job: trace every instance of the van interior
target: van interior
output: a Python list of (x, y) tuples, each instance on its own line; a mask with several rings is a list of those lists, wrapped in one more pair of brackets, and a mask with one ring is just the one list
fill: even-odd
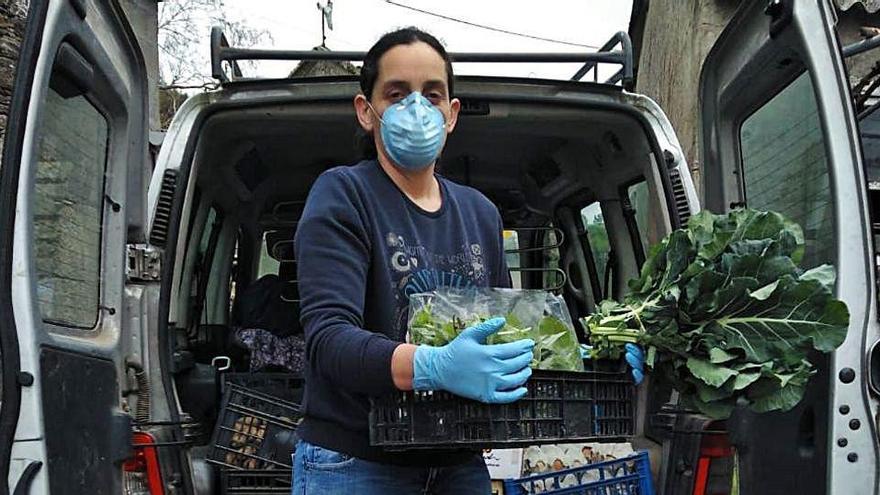
[[(181, 407), (193, 424), (194, 460), (206, 445), (220, 406), (220, 374), (239, 371), (301, 371), (301, 357), (260, 355), (259, 344), (243, 344), (242, 331), (256, 328), (275, 343), (284, 339), (292, 350), (301, 347), (303, 330), (299, 323), (296, 269), (292, 241), (311, 183), (326, 169), (359, 161), (354, 145), (357, 128), (350, 100), (279, 104), (220, 110), (206, 118), (195, 144), (177, 242), (169, 316), (174, 358), (170, 368)], [(636, 275), (648, 245), (668, 233), (673, 221), (663, 195), (658, 165), (663, 155), (637, 115), (618, 107), (600, 105), (579, 107), (529, 101), (465, 99), (460, 120), (442, 155), (439, 174), (482, 191), (499, 207), (505, 226), (505, 244), (514, 287), (549, 289), (564, 297), (575, 322), (604, 298), (619, 298), (626, 292), (626, 281)], [(649, 387), (640, 387), (640, 401), (660, 405), (666, 401)], [(642, 433), (646, 408), (636, 430)], [(672, 190), (682, 192), (673, 179)]]

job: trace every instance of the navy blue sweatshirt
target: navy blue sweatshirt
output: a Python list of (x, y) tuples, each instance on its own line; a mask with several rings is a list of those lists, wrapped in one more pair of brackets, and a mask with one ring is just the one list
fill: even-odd
[(369, 445), (369, 397), (396, 392), (391, 373), (392, 351), (405, 339), (409, 294), (429, 291), (439, 286), (467, 287), (472, 286), (510, 287), (503, 249), (502, 224), (497, 208), (478, 191), (438, 177), (443, 203), (437, 212), (428, 212), (411, 202), (374, 160), (328, 170), (319, 177), (311, 189), (295, 238), (302, 322), (306, 339), (306, 387), (303, 405), (305, 417), (299, 429), (300, 436), (310, 443), (365, 459), (395, 464), (437, 466), (466, 460), (463, 452), (388, 453)]

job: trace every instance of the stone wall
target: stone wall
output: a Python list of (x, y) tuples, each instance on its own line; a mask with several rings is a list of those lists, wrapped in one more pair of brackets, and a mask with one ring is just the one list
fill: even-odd
[(28, 6), (28, 0), (0, 0), (0, 156), (2, 156), (3, 143), (5, 139), (5, 132), (20, 47), (22, 40)]

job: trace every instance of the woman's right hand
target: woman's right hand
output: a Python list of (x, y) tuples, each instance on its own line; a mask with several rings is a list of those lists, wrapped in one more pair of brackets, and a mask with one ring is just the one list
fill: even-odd
[(526, 339), (504, 344), (488, 345), (485, 340), (504, 326), (505, 318), (495, 318), (467, 328), (452, 341), (441, 347), (421, 345), (416, 348), (413, 360), (413, 389), (418, 390), (445, 390), (460, 396), (488, 403), (508, 403), (521, 399), (528, 391), (523, 385), (531, 375), (529, 364), (533, 358), (534, 341)]

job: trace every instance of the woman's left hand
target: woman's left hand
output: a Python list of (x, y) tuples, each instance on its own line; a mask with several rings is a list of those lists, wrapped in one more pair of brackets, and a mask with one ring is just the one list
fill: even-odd
[[(627, 342), (625, 345), (625, 359), (631, 368), (631, 372), (636, 385), (639, 385), (644, 379), (644, 375), (645, 353), (641, 346)], [(593, 349), (588, 344), (580, 344), (581, 356), (584, 359), (591, 359), (590, 351)]]

